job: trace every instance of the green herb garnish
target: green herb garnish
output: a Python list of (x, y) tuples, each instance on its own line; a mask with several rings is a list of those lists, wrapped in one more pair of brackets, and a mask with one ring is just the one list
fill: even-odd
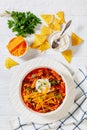
[(32, 78), (35, 78), (36, 76), (36, 74), (32, 74)]
[(31, 89), (31, 87), (27, 87), (26, 90), (30, 91)]
[(46, 85), (46, 83), (43, 84)]
[(37, 90), (33, 89), (32, 88), (32, 92), (37, 92)]
[(50, 81), (51, 85), (55, 85), (59, 83), (55, 80), (51, 80), (53, 81)]
[(11, 14), (10, 15), (12, 19), (10, 20), (8, 20), (8, 28), (12, 29), (12, 32), (18, 32), (16, 34), (17, 36), (21, 35), (21, 36), (25, 37), (28, 35), (26, 34), (31, 34), (35, 33), (35, 26), (36, 28), (37, 24), (41, 24), (41, 21), (37, 16), (30, 12), (21, 12), (11, 11), (13, 12), (6, 11), (7, 14)]
[(41, 89), (41, 85), (40, 86), (39, 84), (38, 89)]
[(60, 94), (56, 94), (55, 97), (58, 98), (62, 98), (62, 95)]

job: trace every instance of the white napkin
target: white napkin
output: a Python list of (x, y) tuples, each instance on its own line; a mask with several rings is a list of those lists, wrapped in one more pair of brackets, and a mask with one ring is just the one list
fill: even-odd
[(22, 121), (21, 117), (18, 117), (14, 120), (9, 123), (11, 127), (11, 130), (86, 130), (87, 128), (87, 68), (85, 67), (81, 67), (83, 68), (79, 68), (76, 72), (75, 70), (74, 79), (75, 85), (77, 90), (77, 94), (75, 99), (74, 104), (72, 107), (72, 111), (68, 113), (67, 117), (63, 119), (52, 123), (46, 124), (37, 124), (32, 122), (30, 123), (22, 122)]

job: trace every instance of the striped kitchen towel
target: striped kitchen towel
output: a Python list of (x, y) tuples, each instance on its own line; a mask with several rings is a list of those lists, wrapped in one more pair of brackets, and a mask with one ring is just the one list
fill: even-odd
[(74, 79), (75, 85), (77, 92), (77, 94), (74, 102), (74, 106), (72, 112), (68, 112), (68, 113), (67, 117), (63, 119), (52, 123), (46, 124), (37, 124), (33, 122), (28, 123), (24, 122), (23, 123), (21, 117), (17, 117), (17, 119), (13, 121), (10, 121), (11, 126), (11, 130), (87, 130), (87, 68), (85, 67), (81, 67), (83, 68), (79, 68), (76, 72), (75, 70)]

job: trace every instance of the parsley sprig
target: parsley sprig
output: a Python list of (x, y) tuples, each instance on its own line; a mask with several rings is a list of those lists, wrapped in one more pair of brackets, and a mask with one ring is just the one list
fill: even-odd
[(6, 11), (7, 14), (11, 14), (10, 15), (12, 19), (8, 20), (8, 28), (12, 29), (12, 32), (18, 32), (16, 34), (17, 36), (21, 35), (21, 36), (25, 37), (28, 35), (26, 34), (31, 34), (35, 33), (35, 27), (39, 24), (41, 24), (41, 22), (40, 18), (39, 18), (34, 14), (29, 11), (30, 12), (22, 12), (12, 11), (11, 13), (8, 11)]

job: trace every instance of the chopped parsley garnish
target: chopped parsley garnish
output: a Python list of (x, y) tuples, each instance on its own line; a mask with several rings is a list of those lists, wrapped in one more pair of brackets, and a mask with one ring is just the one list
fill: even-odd
[(6, 11), (7, 14), (11, 14), (10, 15), (12, 19), (10, 20), (8, 20), (8, 28), (12, 29), (12, 32), (18, 32), (16, 34), (17, 36), (21, 35), (21, 36), (25, 37), (28, 35), (26, 34), (31, 34), (35, 33), (35, 27), (39, 24), (41, 24), (41, 22), (40, 18), (39, 18), (35, 15), (29, 11), (30, 12), (23, 12), (11, 11), (13, 12)]
[(40, 86), (39, 84), (38, 89), (41, 89), (41, 85)]
[(53, 81), (50, 81), (51, 85), (55, 85), (59, 83), (55, 80), (51, 80)]
[(56, 94), (55, 97), (58, 98), (62, 98), (62, 95), (60, 94)]
[(36, 74), (32, 74), (32, 78), (35, 78), (36, 76)]
[(30, 91), (31, 89), (31, 87), (27, 87), (26, 90)]

